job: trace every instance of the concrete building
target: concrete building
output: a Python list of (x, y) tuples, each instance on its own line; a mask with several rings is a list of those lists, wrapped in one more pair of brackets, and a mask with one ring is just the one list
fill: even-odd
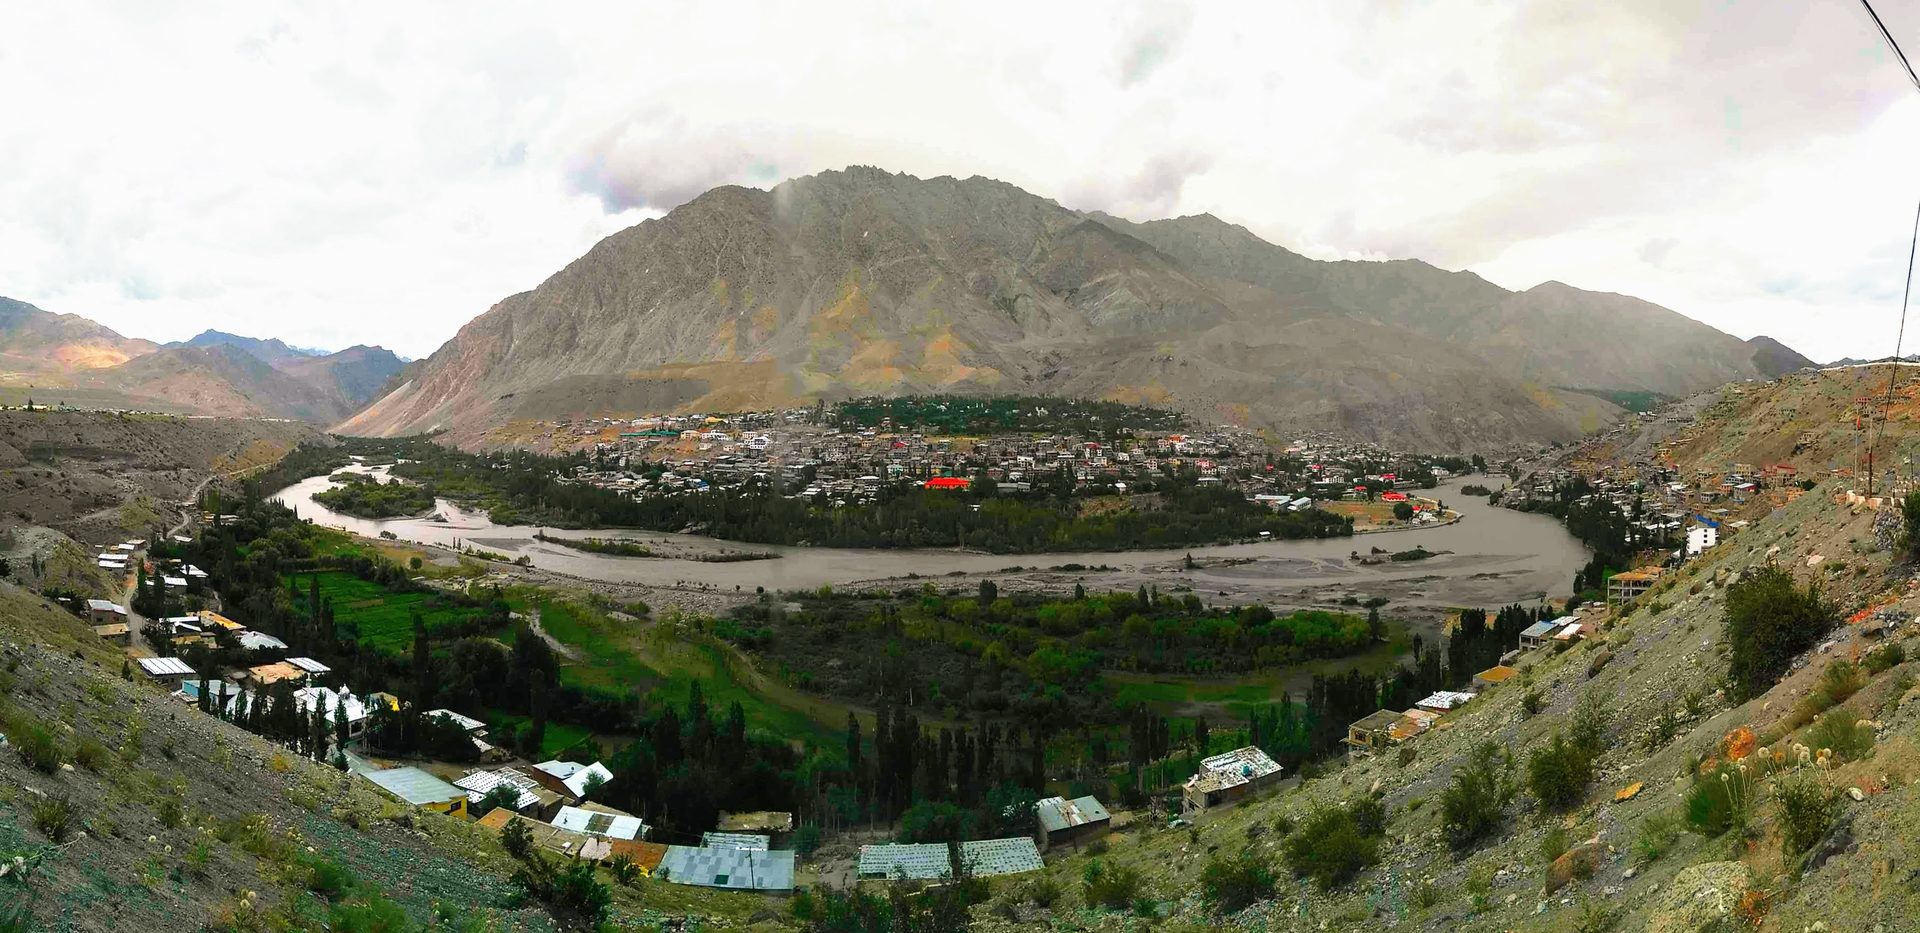
[(1273, 785), (1281, 779), (1282, 768), (1257, 747), (1247, 746), (1233, 751), (1203, 759), (1198, 772), (1183, 785), (1182, 806), (1184, 812), (1197, 812), (1238, 802), (1262, 788)]

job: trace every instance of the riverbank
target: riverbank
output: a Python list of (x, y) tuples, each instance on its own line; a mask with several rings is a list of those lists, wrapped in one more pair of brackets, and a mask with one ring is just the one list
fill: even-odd
[[(1441, 487), (1436, 496), (1456, 503), (1456, 519), (1445, 524), (1385, 529), (1374, 535), (1418, 531), (1421, 547), (1449, 553), (1426, 560), (1360, 567), (1346, 558), (1355, 549), (1351, 538), (1305, 539), (1142, 551), (998, 555), (922, 549), (852, 549), (754, 545), (690, 535), (610, 529), (559, 532), (530, 526), (501, 526), (446, 499), (439, 500), (441, 521), (404, 520), (372, 521), (342, 515), (314, 502), (312, 496), (331, 483), (323, 476), (306, 479), (281, 491), (278, 497), (305, 519), (375, 538), (385, 531), (404, 541), (455, 548), (475, 547), (514, 559), (525, 556), (533, 569), (601, 583), (720, 592), (882, 585), (931, 579), (991, 577), (1012, 586), (1135, 588), (1141, 585), (1190, 590), (1206, 600), (1311, 607), (1350, 599), (1387, 598), (1402, 606), (1492, 606), (1569, 595), (1573, 574), (1591, 555), (1551, 517), (1502, 510), (1459, 495), (1456, 483)], [(547, 536), (625, 538), (655, 549), (674, 547), (682, 553), (760, 550), (780, 554), (782, 559), (727, 563), (702, 562), (689, 556), (633, 560), (602, 556), (536, 540), (543, 531)]]

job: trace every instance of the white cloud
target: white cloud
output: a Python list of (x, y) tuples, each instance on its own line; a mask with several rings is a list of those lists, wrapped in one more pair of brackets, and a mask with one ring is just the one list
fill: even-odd
[[(17, 4), (0, 11), (0, 85), (8, 89), (0, 152), (0, 293), (96, 318), (129, 334), (175, 340), (209, 326), (326, 347), (373, 341), (422, 356), (495, 300), (535, 285), (606, 234), (666, 210), (716, 183), (767, 186), (780, 178), (859, 162), (922, 175), (990, 175), (1075, 206), (1141, 217), (1210, 211), (1318, 258), (1416, 256), (1521, 289), (1546, 279), (1644, 296), (1743, 336), (1768, 332), (1818, 358), (1889, 350), (1918, 178), (1907, 167), (1920, 135), (1920, 103), (1858, 9), (1845, 4), (1499, 2), (909, 5), (874, 1), (839, 4), (330, 5), (240, 2), (191, 8), (132, 3)], [(1920, 0), (1882, 1), (1888, 25), (1920, 52)]]

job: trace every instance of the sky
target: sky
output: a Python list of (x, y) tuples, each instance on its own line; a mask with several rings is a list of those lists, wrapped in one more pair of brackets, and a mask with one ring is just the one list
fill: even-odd
[[(0, 294), (98, 320), (128, 335), (168, 341), (213, 328), (329, 349), (364, 342), (423, 357), (498, 299), (533, 287), (607, 234), (666, 212), (715, 184), (770, 186), (785, 178), (862, 163), (923, 176), (985, 174), (1065, 204), (1140, 219), (1209, 212), (1316, 259), (1418, 258), (1520, 290), (1548, 280), (1643, 297), (1742, 337), (1769, 333), (1817, 360), (1892, 353), (1920, 183), (1920, 98), (1856, 1), (1709, 0), (1164, 3), (447, 3), (81, 2), (0, 5)], [(1920, 56), (1920, 0), (1875, 3), (1909, 53)]]

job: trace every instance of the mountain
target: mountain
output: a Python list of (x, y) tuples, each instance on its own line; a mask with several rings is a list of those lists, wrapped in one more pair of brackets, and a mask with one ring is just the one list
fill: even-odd
[(1759, 371), (1770, 378), (1803, 369), (1818, 366), (1813, 361), (1769, 336), (1761, 335), (1749, 339), (1746, 343), (1753, 351), (1752, 362)]
[(300, 356), (277, 366), (282, 371), (307, 384), (322, 394), (337, 394), (349, 406), (335, 420), (355, 411), (384, 392), (392, 378), (403, 369), (406, 363), (390, 351), (378, 346), (357, 345), (334, 353), (318, 356)]
[(47, 312), (26, 303), (0, 297), (0, 361), (8, 370), (0, 373), (0, 385), (9, 385), (40, 402), (87, 408), (155, 408), (189, 414), (294, 419), (329, 424), (346, 417), (383, 392), (406, 363), (382, 347), (356, 346), (334, 353), (295, 348), (278, 339), (261, 339), (208, 330), (189, 340), (162, 345), (125, 337), (82, 316)]
[(25, 302), (0, 297), (0, 364), (10, 370), (30, 372), (63, 372), (115, 366), (157, 349), (153, 342), (125, 337), (106, 327), (78, 315), (47, 312)]
[(1759, 373), (1744, 342), (1651, 303), (1549, 283), (1521, 293), (1419, 262), (1317, 262), (1207, 215), (1141, 224), (1075, 211), (993, 179), (916, 178), (863, 167), (788, 180), (769, 191), (725, 186), (607, 238), (535, 289), (508, 297), (465, 326), (395, 389), (340, 426), (346, 432), (385, 435), (445, 429), (456, 443), (483, 446), (488, 430), (515, 420), (682, 409), (739, 409), (853, 395), (928, 392), (1066, 393), (1175, 406), (1208, 418), (1282, 429), (1331, 428), (1407, 447), (1449, 449), (1571, 439), (1618, 414), (1618, 408), (1548, 386), (1651, 390), (1676, 395)]
[(326, 355), (323, 351), (295, 348), (276, 338), (263, 339), (242, 336), (210, 329), (186, 341), (170, 343), (166, 347), (183, 347), (198, 348), (218, 346), (232, 346), (242, 349), (270, 365), (278, 367), (287, 362)]

